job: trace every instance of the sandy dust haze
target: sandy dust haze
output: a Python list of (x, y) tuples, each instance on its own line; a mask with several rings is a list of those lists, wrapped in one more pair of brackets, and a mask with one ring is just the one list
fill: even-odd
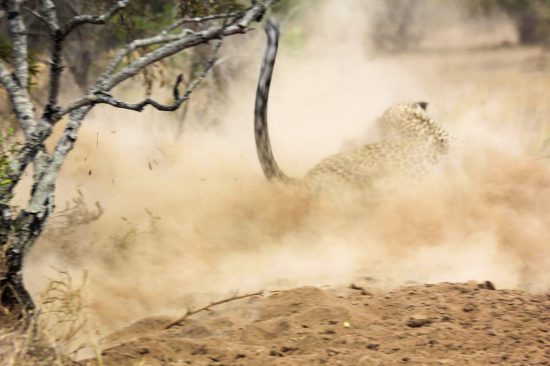
[[(288, 175), (299, 177), (325, 156), (362, 143), (376, 141), (375, 119), (389, 106), (396, 102), (427, 100), (431, 115), (456, 137), (456, 145), (449, 159), (421, 182), (386, 181), (375, 194), (358, 195), (344, 192), (337, 198), (311, 199), (287, 188), (266, 183), (256, 157), (252, 125), (255, 85), (265, 41), (261, 29), (233, 41), (226, 49), (226, 61), (243, 68), (230, 80), (224, 101), (210, 105), (219, 122), (212, 128), (201, 128), (198, 118), (188, 120), (181, 140), (174, 138), (179, 116), (149, 110), (141, 114), (100, 107), (87, 119), (58, 184), (58, 208), (81, 190), (91, 208), (96, 200), (106, 209), (102, 217), (91, 224), (78, 227), (68, 248), (44, 239), (35, 246), (27, 266), (27, 283), (33, 292), (40, 292), (54, 268), (69, 269), (77, 279), (84, 270), (88, 271), (87, 301), (95, 323), (109, 330), (146, 315), (181, 313), (186, 306), (221, 297), (227, 293), (305, 285), (341, 284), (362, 276), (370, 276), (388, 288), (408, 282), (491, 280), (500, 288), (519, 288), (534, 292), (550, 291), (550, 165), (544, 147), (550, 120), (550, 82), (548, 50), (504, 47), (487, 53), (478, 47), (513, 40), (512, 28), (503, 21), (460, 30), (460, 16), (449, 17), (450, 30), (426, 38), (426, 51), (396, 55), (375, 54), (368, 42), (368, 9), (359, 1), (333, 1), (317, 2), (317, 9), (284, 23), (282, 44), (271, 92), (270, 129), (276, 160)], [(128, 87), (118, 92), (129, 99), (140, 97)], [(206, 101), (197, 93), (196, 104)]]

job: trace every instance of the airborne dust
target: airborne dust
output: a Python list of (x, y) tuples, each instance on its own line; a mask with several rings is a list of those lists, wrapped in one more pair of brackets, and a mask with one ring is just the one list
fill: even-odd
[[(181, 116), (149, 110), (141, 114), (99, 107), (87, 120), (58, 184), (58, 208), (82, 191), (90, 208), (98, 200), (106, 211), (97, 221), (76, 228), (67, 240), (42, 239), (35, 247), (27, 266), (26, 281), (33, 292), (39, 292), (57, 268), (68, 269), (76, 279), (87, 270), (86, 302), (97, 326), (111, 330), (131, 321), (152, 314), (179, 314), (189, 305), (196, 305), (234, 293), (306, 285), (344, 284), (369, 275), (379, 287), (393, 287), (409, 282), (492, 280), (497, 287), (520, 288), (535, 292), (550, 291), (550, 162), (543, 144), (549, 135), (550, 93), (549, 55), (538, 49), (482, 47), (515, 40), (511, 26), (503, 20), (460, 27), (465, 21), (453, 11), (438, 14), (449, 25), (424, 41), (427, 51), (402, 54), (377, 54), (369, 44), (366, 9), (357, 2), (326, 1), (312, 14), (301, 13), (284, 24), (282, 47), (276, 67), (269, 108), (272, 145), (277, 162), (288, 175), (299, 177), (323, 157), (363, 143), (376, 141), (375, 119), (391, 104), (402, 101), (428, 100), (430, 114), (457, 138), (453, 153), (432, 175), (419, 182), (387, 181), (374, 195), (347, 195), (316, 200), (265, 181), (256, 157), (252, 125), (255, 85), (265, 41), (261, 29), (226, 44), (224, 61), (235, 70), (227, 86), (226, 96), (209, 104), (209, 116), (216, 116), (216, 124), (204, 129), (199, 113), (189, 114), (181, 140), (174, 137)], [(135, 85), (118, 92), (129, 100), (140, 98)], [(191, 107), (207, 102), (208, 93), (196, 94)]]

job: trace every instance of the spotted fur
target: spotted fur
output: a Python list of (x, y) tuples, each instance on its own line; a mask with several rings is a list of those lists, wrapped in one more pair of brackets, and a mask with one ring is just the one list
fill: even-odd
[(268, 180), (276, 179), (280, 181), (301, 184), (315, 191), (331, 186), (339, 186), (343, 184), (360, 188), (370, 186), (376, 179), (393, 174), (402, 174), (410, 176), (420, 176), (440, 160), (441, 156), (447, 153), (449, 148), (449, 135), (430, 118), (426, 111), (427, 103), (423, 102), (398, 104), (387, 109), (378, 121), (383, 136), (380, 142), (363, 146), (350, 151), (327, 157), (311, 169), (302, 180), (290, 178), (280, 169), (273, 156), (267, 126), (267, 109), (270, 85), (277, 52), (280, 30), (276, 23), (269, 21), (266, 26), (267, 44), (257, 88), (255, 111), (255, 137), (258, 156), (264, 174)]

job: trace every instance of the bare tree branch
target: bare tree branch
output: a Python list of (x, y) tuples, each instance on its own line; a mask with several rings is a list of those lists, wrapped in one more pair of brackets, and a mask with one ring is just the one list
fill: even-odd
[(208, 61), (204, 68), (201, 72), (197, 73), (188, 85), (185, 91), (181, 97), (178, 88), (183, 80), (183, 74), (179, 75), (173, 88), (173, 96), (174, 100), (172, 104), (166, 105), (160, 103), (152, 99), (148, 98), (138, 103), (132, 104), (127, 103), (117, 100), (108, 93), (99, 91), (92, 96), (85, 97), (92, 104), (107, 104), (119, 108), (137, 111), (141, 111), (148, 105), (150, 105), (156, 109), (162, 111), (174, 111), (178, 109), (184, 101), (188, 100), (195, 89), (207, 75), (210, 70), (214, 65), (217, 58), (218, 51), (222, 43), (221, 41), (218, 41), (214, 47), (214, 54)]
[(173, 96), (174, 100), (172, 104), (166, 105), (160, 103), (152, 99), (148, 98), (138, 103), (128, 103), (117, 100), (110, 94), (101, 90), (95, 92), (91, 95), (88, 95), (76, 102), (70, 105), (67, 109), (59, 112), (65, 114), (85, 106), (99, 104), (108, 104), (114, 107), (137, 111), (142, 111), (146, 106), (150, 105), (156, 109), (162, 111), (174, 111), (178, 109), (184, 101), (188, 100), (193, 91), (207, 75), (210, 70), (214, 65), (217, 58), (217, 54), (222, 43), (221, 41), (217, 41), (213, 51), (213, 55), (206, 64), (203, 70), (195, 75), (188, 85), (185, 91), (181, 97), (180, 96), (178, 88), (183, 80), (183, 76), (179, 75), (173, 88)]
[(226, 14), (217, 14), (201, 17), (187, 18), (181, 19), (175, 22), (164, 30), (163, 32), (169, 33), (170, 32), (185, 24), (201, 23), (214, 20), (225, 19), (237, 17), (241, 16), (249, 10), (250, 8), (242, 11), (234, 12), (230, 12)]
[[(172, 41), (174, 35), (158, 35), (150, 38), (135, 41), (117, 53), (112, 62), (107, 66), (106, 70), (100, 77), (95, 87), (88, 93), (94, 95), (97, 91), (107, 92), (120, 83), (134, 76), (148, 66), (156, 62), (188, 48), (217, 39), (236, 34), (246, 33), (251, 22), (255, 21), (261, 18), (267, 9), (275, 0), (264, 0), (258, 2), (242, 15), (240, 21), (231, 23), (223, 27), (212, 27), (203, 31), (190, 34), (184, 31), (178, 35), (175, 35), (176, 40)], [(122, 60), (132, 50), (146, 45), (159, 44), (161, 43), (168, 43), (155, 50), (148, 53), (132, 62), (119, 72), (112, 76), (111, 75)], [(90, 104), (89, 95), (73, 102), (68, 106), (57, 113), (57, 119), (77, 109)]]
[(221, 19), (231, 18), (244, 15), (245, 11), (239, 11), (226, 14), (217, 14), (209, 16), (182, 19), (175, 22), (163, 30), (155, 36), (144, 39), (135, 40), (130, 43), (124, 48), (120, 50), (111, 62), (106, 68), (100, 80), (104, 80), (113, 73), (127, 55), (139, 48), (147, 47), (153, 45), (175, 41), (188, 34), (194, 34), (196, 33), (189, 29), (184, 29), (178, 34), (169, 34), (182, 25), (188, 23), (197, 23)]
[(129, 0), (119, 0), (105, 13), (101, 15), (97, 16), (91, 15), (78, 15), (74, 17), (70, 20), (64, 25), (62, 30), (63, 38), (69, 34), (73, 30), (77, 27), (83, 24), (104, 24), (121, 10), (125, 8), (129, 2)]
[(219, 301), (213, 302), (203, 307), (196, 309), (187, 309), (186, 313), (179, 318), (171, 322), (165, 326), (165, 329), (169, 329), (177, 325), (179, 325), (184, 321), (191, 316), (200, 312), (208, 310), (215, 306), (216, 306), (233, 301), (245, 298), (256, 296), (260, 296), (264, 294), (264, 291), (257, 291), (259, 292), (250, 293), (242, 295), (235, 295), (229, 298), (224, 299)]
[[(52, 29), (52, 24), (41, 14), (32, 9), (28, 7), (25, 7), (24, 9), (36, 18), (45, 24), (51, 29)], [(26, 33), (29, 34), (29, 32)]]
[(180, 98), (178, 88), (183, 80), (183, 76), (181, 73), (177, 79), (174, 88), (174, 100), (172, 104), (166, 105), (160, 103), (152, 99), (148, 98), (138, 103), (133, 104), (120, 101), (116, 99), (108, 93), (100, 91), (96, 92), (94, 95), (86, 97), (86, 100), (90, 102), (91, 105), (98, 104), (108, 104), (114, 107), (141, 112), (147, 105), (150, 105), (156, 109), (162, 111), (173, 111), (179, 108), (179, 107), (187, 98)]
[[(132, 62), (122, 70), (103, 82), (100, 88), (103, 90), (109, 90), (120, 83), (131, 77), (135, 76), (142, 69), (160, 60), (170, 56), (186, 48), (192, 47), (203, 43), (207, 43), (209, 40), (220, 39), (223, 35), (223, 29), (217, 28), (212, 28), (205, 31), (185, 36), (175, 41), (169, 43), (143, 56)], [(243, 33), (241, 30), (239, 33)]]
[(215, 20), (233, 18), (241, 16), (247, 12), (250, 8), (246, 10), (237, 12), (232, 12), (225, 14), (217, 14), (203, 17), (185, 18), (177, 21), (163, 30), (156, 36), (144, 39), (134, 40), (124, 48), (120, 50), (111, 62), (106, 68), (99, 80), (106, 80), (117, 68), (125, 57), (137, 49), (163, 43), (166, 43), (178, 40), (188, 34), (195, 34), (197, 33), (189, 29), (184, 29), (178, 34), (169, 34), (183, 24), (192, 23), (198, 23)]
[(127, 56), (131, 53), (137, 49), (154, 45), (175, 41), (181, 38), (183, 34), (172, 35), (164, 34), (162, 33), (153, 37), (143, 39), (135, 40), (130, 43), (124, 48), (120, 50), (109, 64), (99, 79), (101, 81), (105, 80), (110, 77), (126, 56)]
[(167, 44), (143, 56), (129, 64), (127, 67), (116, 74), (108, 80), (101, 80), (102, 84), (100, 89), (108, 91), (109, 90), (123, 81), (135, 75), (143, 68), (162, 59), (170, 56), (186, 48), (193, 47), (199, 44), (206, 43), (211, 40), (217, 39), (228, 36), (241, 33), (246, 33), (247, 29), (251, 22), (261, 19), (264, 13), (274, 0), (258, 1), (244, 14), (238, 23), (232, 23), (221, 28), (216, 27), (212, 27), (203, 31), (191, 34), (182, 33), (182, 38)]

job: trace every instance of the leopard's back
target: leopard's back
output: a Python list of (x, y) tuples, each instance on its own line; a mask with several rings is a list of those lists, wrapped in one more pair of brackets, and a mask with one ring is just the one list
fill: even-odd
[(268, 41), (257, 87), (255, 111), (255, 135), (257, 151), (261, 166), (266, 178), (303, 186), (317, 191), (319, 187), (332, 189), (345, 185), (360, 188), (368, 187), (379, 178), (395, 175), (401, 175), (415, 177), (422, 176), (449, 151), (449, 136), (446, 131), (433, 121), (426, 111), (427, 103), (423, 102), (397, 104), (387, 109), (378, 121), (382, 137), (380, 142), (363, 146), (351, 151), (329, 156), (312, 168), (302, 180), (290, 178), (280, 169), (273, 156), (267, 126), (267, 106), (269, 91), (278, 46), (279, 30), (277, 23), (269, 21), (266, 26)]
[(308, 172), (304, 180), (309, 186), (319, 186), (318, 182), (342, 182), (360, 188), (369, 187), (377, 179), (393, 175), (398, 175), (417, 178), (422, 176), (448, 152), (449, 146), (449, 135), (431, 119), (424, 110), (418, 110), (420, 103), (400, 103), (388, 109), (379, 121), (383, 138), (380, 142), (366, 145), (347, 152), (333, 155), (324, 159)]

